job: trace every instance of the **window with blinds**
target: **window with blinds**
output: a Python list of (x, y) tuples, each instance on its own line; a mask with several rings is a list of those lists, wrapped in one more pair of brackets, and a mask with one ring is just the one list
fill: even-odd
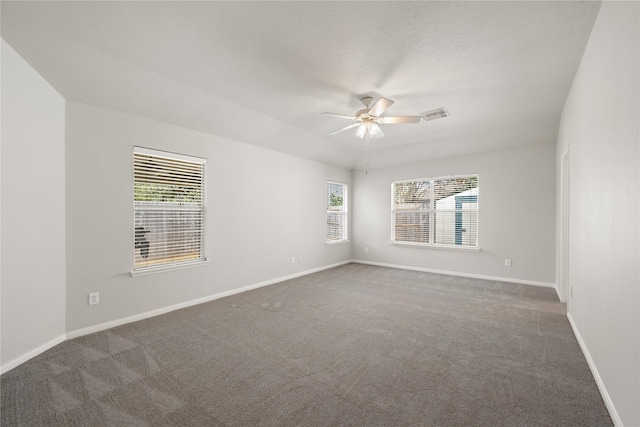
[(478, 183), (479, 179), (477, 175), (430, 178), (399, 181), (392, 182), (392, 242), (429, 246), (470, 247), (478, 248)]
[(327, 214), (326, 221), (326, 243), (335, 243), (348, 240), (347, 233), (348, 229), (347, 224), (347, 185), (335, 182), (327, 182), (326, 201), (326, 210)]
[(134, 273), (175, 266), (177, 267), (206, 261), (204, 249), (204, 237), (206, 206), (205, 189), (205, 172), (206, 160), (171, 153), (135, 147), (134, 155)]

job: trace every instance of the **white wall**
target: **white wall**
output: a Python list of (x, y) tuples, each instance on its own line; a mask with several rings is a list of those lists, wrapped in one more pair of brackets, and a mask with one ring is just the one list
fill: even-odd
[(1, 47), (2, 70), (1, 83), (2, 122), (1, 187), (2, 207), (1, 216), (2, 252), (1, 265), (1, 363), (3, 372), (65, 338), (65, 144), (64, 99), (41, 77), (3, 40)]
[(605, 1), (602, 5), (563, 112), (557, 150), (558, 163), (568, 144), (570, 148), (569, 280), (574, 292), (569, 302), (569, 314), (616, 425), (640, 426), (640, 203), (640, 143), (639, 26), (640, 4), (636, 2), (613, 2)]
[[(67, 101), (66, 119), (67, 135), (67, 331), (73, 335), (81, 330), (209, 296), (350, 260), (350, 244), (325, 246), (325, 218), (326, 180), (350, 183), (350, 171), (163, 123), (74, 102)], [(133, 173), (132, 158), (134, 145), (207, 158), (207, 255), (210, 261), (207, 266), (132, 278), (129, 273), (133, 265), (133, 216), (132, 187)], [(87, 293), (100, 291), (100, 304), (88, 307)], [(291, 257), (301, 255), (304, 261), (291, 264)]]
[[(354, 172), (354, 200), (353, 221), (354, 225), (353, 258), (367, 262), (398, 265), (428, 270), (438, 270), (464, 275), (487, 277), (552, 286), (555, 280), (555, 147), (550, 145), (539, 147), (465, 157), (451, 158), (370, 170), (366, 176), (362, 171)], [(395, 180), (479, 173), (479, 251), (457, 250), (437, 248), (420, 248), (390, 244), (391, 220), (391, 182)], [(504, 267), (505, 258), (512, 259), (512, 268)], [(367, 254), (363, 249), (366, 245), (370, 249)]]

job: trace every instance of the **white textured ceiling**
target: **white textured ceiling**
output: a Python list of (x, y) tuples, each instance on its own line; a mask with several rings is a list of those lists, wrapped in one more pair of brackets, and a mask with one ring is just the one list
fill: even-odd
[(320, 113), (327, 111), (352, 115), (362, 106), (359, 100), (363, 95), (382, 96), (396, 101), (388, 115), (410, 115), (445, 106), (451, 117), (430, 122), (384, 126), (386, 137), (371, 142), (371, 167), (428, 159), (555, 143), (561, 112), (601, 2), (584, 1), (504, 2), (274, 2), (1, 2), (2, 37), (66, 98), (126, 112), (345, 167), (358, 169), (363, 163), (364, 142), (350, 131), (333, 136), (327, 134), (349, 123)]

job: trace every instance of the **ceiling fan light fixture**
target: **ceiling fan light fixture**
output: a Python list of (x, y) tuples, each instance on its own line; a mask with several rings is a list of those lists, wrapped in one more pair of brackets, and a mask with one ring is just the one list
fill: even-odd
[(364, 137), (366, 132), (367, 132), (367, 128), (365, 124), (361, 124), (358, 128), (356, 132), (356, 136), (363, 138)]
[(368, 126), (369, 136), (373, 139), (380, 138), (384, 136), (384, 132), (383, 134), (381, 127), (376, 123), (369, 123)]

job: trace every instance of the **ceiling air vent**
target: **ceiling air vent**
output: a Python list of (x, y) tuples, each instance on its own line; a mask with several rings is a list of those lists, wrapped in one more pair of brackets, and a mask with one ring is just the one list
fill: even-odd
[(445, 108), (443, 108), (445, 107), (437, 109), (428, 111), (418, 114), (426, 121), (428, 121), (436, 119), (443, 118), (447, 117), (449, 115)]

